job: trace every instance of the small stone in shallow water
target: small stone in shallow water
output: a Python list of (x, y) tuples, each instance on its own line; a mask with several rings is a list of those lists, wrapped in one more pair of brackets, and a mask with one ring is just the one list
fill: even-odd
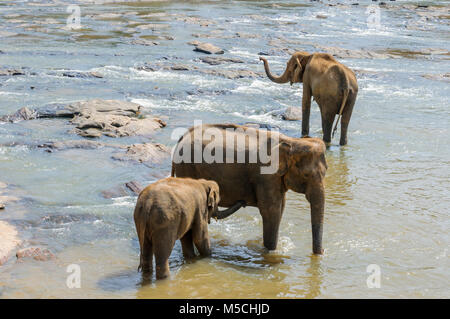
[(20, 260), (26, 258), (33, 258), (34, 260), (41, 261), (46, 261), (50, 260), (55, 259), (55, 255), (49, 250), (47, 248), (35, 247), (28, 247), (30, 248), (25, 248), (20, 250), (16, 252), (16, 256), (18, 260)]
[(4, 204), (0, 202), (0, 210), (5, 209), (5, 205)]
[(16, 69), (0, 69), (0, 76), (11, 76), (24, 75), (25, 73), (23, 71)]
[(296, 121), (301, 120), (302, 116), (302, 112), (301, 108), (297, 107), (291, 107), (293, 106), (289, 107), (288, 107), (282, 115), (281, 115), (284, 120), (292, 121)]

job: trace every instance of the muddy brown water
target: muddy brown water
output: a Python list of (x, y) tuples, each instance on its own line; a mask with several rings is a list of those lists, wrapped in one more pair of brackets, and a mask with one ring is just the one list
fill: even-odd
[[(102, 136), (101, 141), (126, 145), (150, 140), (172, 146), (177, 142), (169, 137), (175, 128), (192, 126), (195, 118), (205, 123), (254, 122), (278, 126), (285, 135), (300, 136), (301, 121), (285, 122), (275, 114), (289, 106), (301, 106), (301, 87), (271, 83), (266, 77), (230, 79), (217, 75), (161, 68), (153, 72), (142, 70), (143, 64), (167, 66), (177, 64), (205, 69), (241, 68), (263, 73), (258, 57), (260, 52), (267, 53), (273, 73), (281, 73), (289, 55), (282, 50), (286, 48), (315, 52), (317, 47), (341, 48), (339, 60), (357, 71), (360, 90), (349, 130), (349, 145), (339, 148), (337, 137), (327, 151), (326, 204), (323, 257), (312, 256), (309, 207), (303, 195), (289, 192), (280, 230), (278, 250), (266, 252), (262, 244), (262, 221), (256, 208), (244, 208), (226, 220), (211, 223), (210, 228), (213, 255), (209, 258), (185, 262), (178, 242), (170, 258), (171, 278), (166, 281), (146, 283), (138, 272), (139, 249), (132, 217), (136, 196), (103, 199), (100, 192), (131, 180), (146, 184), (169, 174), (170, 163), (148, 166), (111, 160), (112, 149), (106, 148), (90, 150), (72, 149), (50, 153), (32, 146), (49, 141), (78, 139), (65, 119), (45, 119), (25, 122), (0, 124), (0, 146), (0, 154), (0, 181), (10, 184), (8, 192), (22, 199), (0, 212), (0, 219), (16, 227), (26, 246), (36, 245), (50, 249), (57, 258), (46, 262), (31, 260), (17, 262), (13, 256), (0, 269), (0, 298), (107, 298), (412, 298), (449, 298), (449, 146), (449, 66), (449, 13), (444, 1), (427, 1), (429, 8), (416, 8), (418, 1), (398, 1), (380, 9), (381, 21), (379, 28), (368, 28), (367, 4), (334, 6), (308, 1), (207, 1), (194, 4), (178, 2), (94, 4), (80, 1), (82, 29), (66, 31), (67, 6), (46, 1), (43, 7), (20, 1), (0, 1), (0, 67), (5, 68), (22, 68), (25, 76), (0, 77), (0, 115), (11, 114), (21, 107), (40, 108), (91, 98), (130, 100), (142, 104), (147, 112), (164, 117), (169, 125), (149, 138), (135, 137), (113, 139)], [(225, 49), (224, 57), (242, 59), (244, 64), (207, 65), (197, 59), (203, 55), (185, 43), (193, 40), (209, 42)], [(67, 267), (72, 264), (80, 265), (81, 288), (67, 288)], [(368, 265), (377, 265), (380, 270), (380, 288), (368, 288)], [(320, 114), (314, 102), (311, 113), (311, 136), (321, 136)], [(104, 78), (62, 75), (67, 72), (99, 72)], [(131, 43), (140, 39), (156, 41), (159, 45), (145, 46)], [(154, 30), (137, 27), (149, 23), (169, 25)], [(115, 17), (99, 14), (121, 14)]]

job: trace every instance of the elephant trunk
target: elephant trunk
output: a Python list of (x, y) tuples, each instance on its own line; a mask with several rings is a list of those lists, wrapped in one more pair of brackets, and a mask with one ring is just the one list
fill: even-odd
[(231, 215), (239, 209), (239, 208), (244, 207), (246, 206), (246, 202), (242, 200), (239, 200), (229, 208), (221, 211), (218, 210), (214, 213), (213, 213), (212, 217), (218, 219), (223, 219)]
[(311, 217), (312, 235), (313, 249), (313, 253), (318, 255), (323, 254), (322, 243), (323, 223), (325, 199), (324, 192), (324, 188), (322, 184), (311, 188), (310, 189), (312, 190), (308, 192), (308, 199), (310, 203), (311, 209)]
[(288, 68), (286, 68), (285, 72), (279, 77), (273, 76), (270, 71), (269, 68), (268, 61), (264, 58), (260, 57), (260, 60), (264, 62), (264, 66), (266, 74), (270, 80), (276, 83), (283, 84), (288, 82), (289, 80), (290, 73), (288, 70)]

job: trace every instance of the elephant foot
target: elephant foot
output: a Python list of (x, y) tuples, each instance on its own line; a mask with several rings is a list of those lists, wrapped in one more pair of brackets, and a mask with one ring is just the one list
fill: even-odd
[(156, 279), (161, 280), (159, 279), (164, 279), (170, 276), (170, 270), (165, 267), (161, 267), (157, 266), (156, 269)]

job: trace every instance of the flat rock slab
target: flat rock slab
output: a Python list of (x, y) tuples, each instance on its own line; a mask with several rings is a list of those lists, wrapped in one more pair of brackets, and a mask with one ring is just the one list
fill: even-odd
[(128, 147), (125, 153), (117, 153), (112, 155), (112, 159), (123, 161), (129, 161), (146, 164), (157, 164), (161, 163), (170, 156), (170, 148), (169, 148), (162, 144), (142, 143), (144, 144), (135, 144), (128, 146)]
[(45, 143), (38, 146), (38, 147), (43, 148), (47, 148), (48, 151), (55, 150), (78, 149), (96, 149), (105, 147), (118, 148), (127, 148), (127, 146), (119, 144), (104, 143), (95, 141), (82, 139), (83, 140), (74, 140), (60, 141)]
[(11, 253), (21, 242), (18, 236), (18, 233), (15, 227), (4, 221), (0, 221), (0, 265), (4, 264), (7, 260)]
[(224, 63), (244, 63), (244, 61), (240, 59), (235, 58), (217, 57), (212, 56), (210, 57), (201, 57), (200, 60), (205, 63), (212, 65), (218, 65)]
[(83, 113), (96, 111), (96, 112), (113, 114), (114, 115), (135, 116), (139, 113), (141, 106), (138, 104), (132, 102), (117, 100), (110, 100), (94, 99), (92, 100), (77, 102), (70, 104), (65, 107), (65, 111), (72, 112), (73, 115), (77, 115)]
[(224, 50), (212, 44), (208, 43), (197, 43), (193, 51), (209, 54), (224, 54)]
[(141, 106), (135, 103), (125, 101), (111, 100), (100, 100), (96, 99), (91, 101), (78, 102), (67, 106), (63, 112), (72, 112), (75, 116), (70, 122), (76, 126), (74, 132), (81, 136), (95, 138), (103, 135), (111, 137), (118, 137), (140, 135), (147, 135), (151, 134), (158, 129), (166, 126), (166, 123), (157, 117), (139, 118)]

